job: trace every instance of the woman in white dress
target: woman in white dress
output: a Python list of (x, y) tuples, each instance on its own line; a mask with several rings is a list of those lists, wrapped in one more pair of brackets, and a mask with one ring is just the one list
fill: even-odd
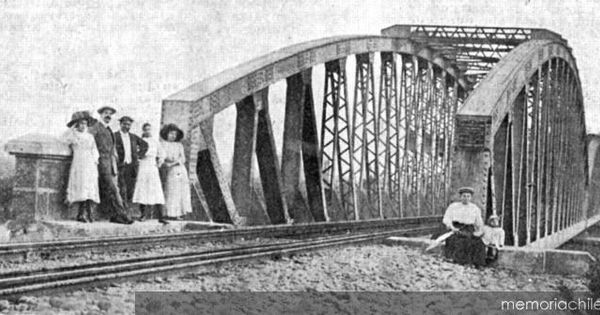
[(152, 138), (151, 127), (150, 123), (145, 123), (142, 128), (143, 131), (142, 138), (148, 145), (148, 149), (143, 158), (139, 159), (138, 172), (132, 201), (140, 205), (141, 216), (138, 221), (144, 221), (146, 217), (151, 213), (153, 207), (157, 208), (159, 222), (165, 224), (169, 223), (164, 220), (160, 207), (165, 203), (158, 167), (162, 164), (164, 156), (162, 148), (156, 139)]
[(92, 203), (99, 203), (98, 172), (98, 163), (99, 155), (95, 141), (93, 136), (87, 132), (88, 124), (92, 118), (87, 111), (73, 113), (71, 121), (66, 125), (71, 129), (65, 134), (64, 139), (72, 149), (73, 154), (67, 189), (67, 202), (71, 205), (78, 206), (77, 220), (81, 222), (91, 222), (92, 218), (91, 211)]
[(183, 145), (179, 142), (183, 137), (183, 131), (173, 124), (168, 124), (161, 130), (160, 135), (163, 140), (162, 145), (165, 152), (165, 158), (163, 166), (166, 168), (166, 176), (164, 188), (166, 215), (169, 217), (181, 219), (186, 214), (192, 212), (191, 201), (189, 177), (185, 165), (185, 158)]
[(463, 187), (458, 190), (461, 200), (460, 202), (455, 202), (449, 205), (443, 217), (443, 222), (449, 230), (454, 232), (446, 241), (444, 249), (444, 255), (448, 258), (459, 264), (481, 266), (485, 265), (486, 252), (485, 245), (481, 238), (483, 231), (483, 222), (480, 208), (470, 201), (475, 190), (470, 187)]

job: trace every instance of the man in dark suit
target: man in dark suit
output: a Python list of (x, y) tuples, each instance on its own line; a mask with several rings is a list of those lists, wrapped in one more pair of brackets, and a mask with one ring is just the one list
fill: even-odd
[(101, 120), (95, 120), (87, 130), (94, 136), (99, 153), (99, 160), (98, 169), (99, 175), (100, 205), (100, 209), (110, 215), (110, 221), (115, 223), (130, 224), (134, 222), (126, 215), (124, 206), (117, 185), (117, 175), (116, 154), (114, 136), (109, 124), (112, 116), (117, 111), (113, 108), (105, 105), (98, 110)]
[(143, 157), (148, 149), (148, 144), (138, 136), (129, 132), (133, 119), (128, 116), (124, 116), (119, 119), (120, 125), (120, 130), (114, 133), (117, 155), (118, 181), (120, 193), (126, 209), (130, 207), (133, 196), (137, 175), (138, 157)]

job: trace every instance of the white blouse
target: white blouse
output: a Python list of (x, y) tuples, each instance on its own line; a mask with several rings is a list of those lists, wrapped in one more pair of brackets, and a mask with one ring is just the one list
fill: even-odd
[(474, 225), (476, 232), (473, 234), (477, 235), (482, 233), (482, 229), (484, 225), (481, 215), (481, 211), (479, 207), (474, 204), (470, 202), (466, 205), (461, 202), (453, 202), (447, 209), (445, 213), (443, 218), (443, 222), (448, 228), (452, 228), (452, 222), (456, 221), (463, 224)]
[(485, 225), (483, 229), (483, 233), (482, 240), (486, 245), (493, 245), (499, 248), (499, 247), (503, 247), (505, 243), (505, 234), (504, 230), (500, 227), (493, 227)]

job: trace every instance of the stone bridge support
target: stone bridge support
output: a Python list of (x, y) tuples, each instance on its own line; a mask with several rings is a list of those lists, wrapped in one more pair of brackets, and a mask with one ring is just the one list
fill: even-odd
[(23, 136), (10, 141), (6, 145), (5, 150), (16, 157), (16, 171), (9, 217), (19, 222), (26, 223), (43, 220), (60, 220), (73, 219), (75, 214), (69, 208), (66, 203), (66, 190), (71, 159), (71, 150), (66, 144), (51, 136), (34, 134)]

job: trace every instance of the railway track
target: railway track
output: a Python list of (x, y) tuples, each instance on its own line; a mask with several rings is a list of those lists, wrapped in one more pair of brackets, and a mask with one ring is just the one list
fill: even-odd
[(254, 245), (196, 252), (118, 260), (114, 261), (48, 269), (44, 268), (37, 270), (0, 273), (0, 295), (4, 298), (13, 298), (26, 294), (31, 294), (76, 287), (85, 287), (129, 279), (193, 269), (205, 265), (280, 255), (358, 243), (376, 241), (394, 235), (421, 235), (436, 231), (439, 227), (436, 223), (424, 223), (414, 227), (351, 235), (342, 235), (286, 241), (282, 243)]
[(342, 233), (392, 229), (403, 227), (420, 226), (424, 224), (433, 224), (441, 222), (441, 216), (422, 217), (342, 222), (324, 222), (288, 225), (275, 225), (218, 230), (207, 230), (165, 234), (119, 237), (108, 237), (89, 239), (76, 239), (42, 242), (0, 244), (0, 259), (5, 260), (23, 259), (31, 255), (38, 255), (44, 257), (59, 256), (74, 252), (99, 251), (111, 251), (129, 249), (141, 249), (145, 247), (154, 247), (160, 245), (179, 244), (187, 242), (216, 241), (224, 241), (236, 239), (269, 238), (285, 238), (308, 237), (316, 235), (337, 234)]

